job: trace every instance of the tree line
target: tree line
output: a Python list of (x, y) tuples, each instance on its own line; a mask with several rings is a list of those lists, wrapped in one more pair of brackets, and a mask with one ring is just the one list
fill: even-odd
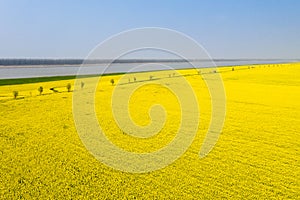
[(17, 58), (19, 59), (11, 58), (4, 58), (0, 59), (0, 65), (5, 66), (26, 65), (80, 65), (84, 63), (85, 64), (91, 64), (112, 63), (153, 63), (174, 62), (187, 62), (187, 60), (183, 59), (119, 59), (115, 60), (105, 59), (87, 59), (89, 60), (81, 59), (46, 59), (26, 58)]

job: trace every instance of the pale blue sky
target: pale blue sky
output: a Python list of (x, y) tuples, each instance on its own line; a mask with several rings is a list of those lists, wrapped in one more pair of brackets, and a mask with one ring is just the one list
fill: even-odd
[(152, 0), (147, 0), (77, 1), (50, 0), (46, 1), (30, 0), (0, 0), (0, 58), (35, 57), (76, 58), (84, 58), (98, 43), (115, 34), (128, 29), (144, 27), (160, 27), (173, 29), (185, 33), (204, 46), (211, 56), (215, 58), (300, 58), (300, 1), (296, 0), (208, 0), (204, 1)]

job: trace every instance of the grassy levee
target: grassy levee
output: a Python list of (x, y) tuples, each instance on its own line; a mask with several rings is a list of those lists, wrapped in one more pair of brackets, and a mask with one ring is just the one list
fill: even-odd
[[(66, 76), (59, 76), (41, 77), (26, 78), (12, 79), (0, 79), (0, 86), (9, 85), (29, 84), (32, 83), (40, 83), (53, 81), (66, 80), (72, 80), (76, 78), (83, 78), (99, 76), (100, 75), (94, 74), (96, 75), (82, 75), (78, 76), (78, 77), (74, 75)], [(117, 75), (124, 74), (122, 73), (112, 73), (110, 74), (103, 74), (100, 76), (106, 76)]]
[(0, 86), (9, 85), (29, 84), (32, 83), (40, 83), (52, 81), (65, 80), (75, 79), (77, 77), (75, 76), (56, 76), (54, 77), (45, 77), (29, 78), (11, 79), (0, 79)]

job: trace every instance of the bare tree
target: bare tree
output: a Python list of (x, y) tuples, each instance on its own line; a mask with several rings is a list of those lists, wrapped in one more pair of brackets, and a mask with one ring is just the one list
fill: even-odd
[(114, 79), (111, 79), (110, 81), (113, 86), (114, 84)]
[(71, 84), (69, 82), (66, 87), (69, 93), (71, 90)]
[(18, 91), (13, 91), (14, 100), (15, 99), (16, 99), (18, 95)]
[(41, 85), (38, 89), (38, 90), (40, 94), (41, 95), (43, 91), (43, 87)]

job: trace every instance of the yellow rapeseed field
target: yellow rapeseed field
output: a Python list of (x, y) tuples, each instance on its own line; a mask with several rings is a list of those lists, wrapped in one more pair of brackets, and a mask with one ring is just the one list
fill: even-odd
[[(0, 199), (153, 199), (208, 199), (225, 198), (248, 199), (299, 199), (300, 194), (300, 63), (276, 64), (224, 67), (218, 68), (218, 72), (222, 77), (226, 94), (226, 116), (224, 126), (218, 141), (212, 151), (204, 159), (198, 156), (209, 126), (212, 112), (210, 94), (205, 81), (213, 71), (209, 69), (201, 69), (201, 73), (208, 75), (201, 77), (196, 70), (177, 70), (188, 82), (195, 92), (200, 110), (200, 121), (196, 136), (188, 149), (179, 159), (162, 169), (145, 173), (128, 173), (117, 170), (99, 161), (87, 150), (77, 133), (72, 111), (74, 91), (68, 92), (66, 86), (69, 82), (74, 90), (74, 80), (65, 80), (28, 84), (0, 86)], [(176, 98), (176, 94), (157, 83), (162, 80), (166, 85), (180, 87), (180, 77), (168, 71), (129, 74), (125, 79), (120, 75), (103, 76), (95, 92), (95, 112), (100, 125), (104, 130), (108, 139), (117, 146), (129, 152), (148, 153), (160, 149), (169, 144), (176, 135), (181, 119), (181, 102)], [(132, 90), (139, 82), (144, 84), (135, 90), (128, 101), (128, 110), (132, 122), (137, 125), (145, 126), (156, 122), (162, 126), (158, 133), (148, 138), (141, 138), (130, 136), (131, 126), (126, 130), (121, 129), (115, 119), (112, 100), (115, 89), (125, 93)], [(93, 78), (83, 78), (79, 81), (85, 82), (82, 90), (88, 93)], [(18, 91), (19, 96), (14, 100), (13, 91)], [(154, 105), (162, 105), (158, 109), (149, 110)], [(41, 85), (44, 89), (41, 96), (38, 90)], [(48, 90), (54, 87), (58, 92)], [(114, 86), (110, 81), (114, 79)]]

